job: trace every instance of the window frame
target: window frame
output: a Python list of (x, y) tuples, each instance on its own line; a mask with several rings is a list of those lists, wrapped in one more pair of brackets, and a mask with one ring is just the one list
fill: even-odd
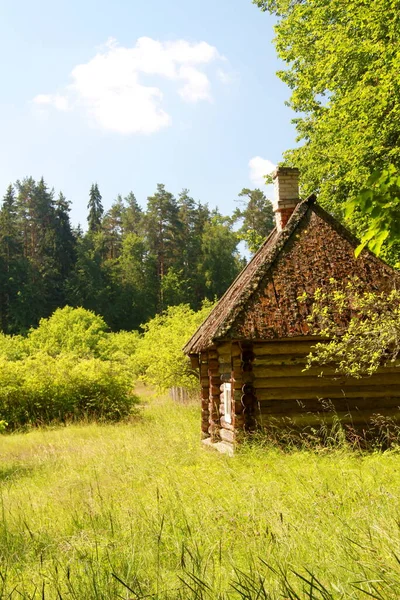
[(224, 415), (224, 421), (229, 424), (233, 423), (232, 422), (232, 382), (224, 382), (222, 386), (223, 397)]

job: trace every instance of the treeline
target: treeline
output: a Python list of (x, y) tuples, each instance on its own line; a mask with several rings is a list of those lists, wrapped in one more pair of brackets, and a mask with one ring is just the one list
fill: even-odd
[(272, 207), (261, 191), (245, 189), (239, 194), (243, 203), (230, 218), (192, 198), (185, 188), (176, 199), (161, 183), (153, 195), (148, 197), (146, 209), (141, 208), (132, 191), (125, 198), (119, 194), (108, 211), (104, 211), (101, 194), (97, 185), (93, 183), (88, 198), (87, 231), (72, 227), (70, 219), (70, 203), (61, 192), (57, 197), (43, 179), (37, 182), (30, 176), (8, 187), (0, 209), (0, 329), (5, 333), (24, 333), (58, 308), (68, 305), (75, 307), (80, 306), (102, 315), (113, 331), (135, 329), (169, 306), (185, 303), (198, 310), (204, 299), (212, 300), (222, 295), (245, 263), (238, 250), (239, 240), (245, 239), (251, 251), (273, 226)]

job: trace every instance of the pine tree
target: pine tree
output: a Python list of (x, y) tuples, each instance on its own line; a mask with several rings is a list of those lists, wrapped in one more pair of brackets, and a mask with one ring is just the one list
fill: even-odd
[(34, 198), (36, 187), (36, 183), (32, 177), (27, 177), (22, 180), (17, 180), (15, 185), (17, 192), (16, 203), (17, 207), (18, 223), (23, 243), (23, 255), (28, 258), (32, 256), (33, 236), (32, 230)]
[(129, 192), (129, 193), (124, 199), (126, 207), (122, 219), (123, 233), (133, 233), (139, 235), (143, 232), (143, 213), (142, 209), (138, 203), (135, 196), (133, 192)]
[(104, 239), (102, 233), (94, 234), (88, 232), (83, 235), (78, 235), (76, 246), (76, 262), (67, 283), (67, 290), (68, 303), (74, 306), (81, 306), (102, 315), (106, 318), (106, 313), (111, 309), (109, 299), (110, 283), (107, 277), (107, 272), (103, 265), (103, 261), (104, 249), (103, 245)]
[(164, 308), (164, 303), (162, 285), (162, 281), (168, 272), (169, 268), (173, 267), (179, 262), (179, 255), (181, 248), (179, 244), (181, 237), (182, 224), (179, 218), (179, 210), (175, 197), (169, 192), (167, 192), (163, 184), (158, 184), (156, 193), (148, 198), (148, 204), (145, 218), (146, 224), (146, 235), (149, 241), (150, 250), (156, 258), (157, 264), (157, 269), (158, 283), (156, 284), (159, 290), (159, 301), (160, 309)]
[(101, 222), (104, 211), (103, 206), (101, 201), (102, 199), (97, 183), (93, 183), (90, 189), (89, 197), (89, 201), (87, 207), (89, 212), (87, 218), (88, 224), (88, 228), (89, 232), (98, 232), (101, 227)]
[(206, 293), (206, 297), (211, 300), (222, 295), (227, 289), (244, 265), (239, 256), (237, 249), (237, 245), (239, 240), (237, 234), (232, 230), (231, 219), (224, 217), (216, 210), (214, 210), (209, 221), (205, 224), (202, 240), (202, 259), (201, 270), (205, 279)]
[[(65, 197), (61, 191), (55, 204), (56, 229), (55, 252), (55, 257), (62, 287), (64, 288), (67, 280), (72, 270), (76, 260), (76, 237), (72, 229), (69, 215), (71, 203)], [(66, 301), (63, 298), (63, 303)]]
[(119, 194), (109, 210), (105, 215), (102, 224), (102, 228), (105, 234), (106, 252), (106, 259), (115, 259), (120, 255), (122, 239), (124, 214), (126, 210), (121, 194), (120, 196)]
[(45, 262), (54, 262), (55, 239), (56, 221), (56, 213), (54, 197), (54, 190), (49, 190), (42, 176), (36, 187), (34, 195), (33, 210), (32, 229), (34, 233), (35, 243), (33, 247), (33, 255), (42, 268)]
[(245, 205), (243, 209), (236, 209), (233, 215), (233, 222), (243, 221), (238, 233), (241, 239), (244, 240), (250, 252), (255, 253), (262, 242), (272, 230), (275, 225), (273, 207), (271, 201), (267, 199), (263, 191), (257, 188), (253, 190), (244, 187), (239, 194), (240, 202)]
[(19, 329), (24, 330), (36, 325), (40, 318), (49, 316), (57, 306), (57, 263), (55, 255), (56, 227), (56, 216), (53, 190), (49, 190), (43, 178), (37, 184), (31, 176), (15, 183), (18, 192), (16, 201), (18, 227), (23, 244), (23, 255), (25, 259), (24, 283), (20, 287), (15, 308), (15, 314)]
[(183, 189), (178, 198), (179, 216), (182, 225), (181, 230), (179, 260), (178, 264), (180, 271), (175, 270), (174, 274), (180, 272), (183, 285), (181, 287), (183, 294), (180, 299), (183, 302), (189, 303), (195, 309), (200, 308), (201, 303), (204, 298), (204, 291), (203, 278), (199, 268), (202, 261), (202, 255), (201, 242), (204, 226), (209, 217), (209, 212), (207, 207), (195, 202), (193, 198), (189, 195), (189, 190)]
[(2, 254), (5, 258), (7, 262), (9, 262), (16, 242), (17, 234), (17, 225), (16, 221), (17, 215), (15, 191), (12, 185), (10, 184), (7, 189), (6, 194), (5, 194), (0, 212), (0, 235)]

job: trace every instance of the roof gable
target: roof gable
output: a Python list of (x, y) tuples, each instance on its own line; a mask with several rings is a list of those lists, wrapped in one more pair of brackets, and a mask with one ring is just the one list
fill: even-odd
[(347, 280), (355, 276), (369, 289), (388, 291), (400, 283), (399, 273), (367, 250), (356, 260), (354, 250), (359, 241), (335, 219), (315, 203), (314, 195), (298, 205), (287, 225), (280, 233), (273, 231), (217, 304), (213, 310), (183, 349), (187, 353), (196, 353), (223, 339), (249, 340), (268, 340), (309, 334), (307, 322), (309, 311), (307, 304), (298, 302), (298, 297), (304, 293), (310, 295), (319, 287), (323, 287), (330, 279)]

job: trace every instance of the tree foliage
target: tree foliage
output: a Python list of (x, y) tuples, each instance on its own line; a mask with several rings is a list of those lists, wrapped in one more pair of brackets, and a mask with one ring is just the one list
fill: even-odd
[(400, 352), (400, 291), (394, 290), (388, 294), (360, 291), (356, 279), (344, 286), (332, 279), (330, 283), (324, 290), (318, 289), (314, 294), (312, 311), (309, 321), (314, 333), (326, 337), (326, 342), (317, 343), (309, 358), (309, 366), (335, 364), (337, 372), (350, 376), (359, 377), (372, 374), (380, 367), (396, 361)]
[(191, 370), (189, 359), (183, 353), (181, 349), (212, 309), (212, 303), (206, 302), (201, 310), (195, 312), (187, 305), (182, 305), (171, 307), (161, 314), (155, 317), (144, 325), (144, 334), (137, 346), (134, 358), (136, 372), (142, 380), (152, 385), (158, 389), (164, 391), (174, 386), (180, 386), (190, 389), (196, 389), (198, 385), (198, 374)]
[(124, 197), (119, 194), (105, 213), (98, 184), (91, 185), (88, 206), (88, 231), (72, 227), (70, 220), (70, 201), (61, 193), (56, 197), (43, 178), (37, 182), (29, 176), (8, 187), (0, 207), (0, 331), (12, 334), (25, 333), (64, 306), (82, 307), (101, 315), (113, 331), (135, 329), (169, 306), (188, 302), (195, 311), (200, 308), (205, 298), (211, 300), (224, 293), (243, 265), (237, 250), (239, 239), (232, 226), (232, 220), (194, 200), (184, 188), (177, 198), (160, 183), (155, 193), (148, 197), (146, 208), (140, 206), (132, 191)]
[(362, 221), (366, 224), (362, 227), (363, 231), (360, 244), (356, 250), (357, 257), (366, 245), (379, 256), (384, 242), (386, 246), (386, 255), (400, 240), (400, 171), (391, 163), (387, 168), (380, 171), (374, 171), (368, 180), (366, 186), (356, 198), (347, 202), (346, 209), (347, 217), (354, 220), (361, 214), (366, 218)]
[(88, 205), (87, 204), (88, 211), (88, 215), (87, 219), (88, 223), (88, 228), (90, 232), (96, 232), (100, 229), (101, 221), (104, 211), (102, 203), (102, 197), (99, 190), (97, 183), (93, 183), (90, 189)]
[(233, 215), (234, 222), (241, 222), (241, 226), (238, 232), (240, 239), (244, 241), (251, 253), (255, 253), (263, 241), (275, 226), (274, 212), (271, 201), (267, 199), (263, 191), (257, 188), (253, 190), (244, 187), (239, 194), (239, 198), (242, 208), (237, 208)]
[(107, 325), (102, 317), (92, 312), (82, 308), (74, 308), (67, 306), (56, 310), (50, 318), (41, 319), (37, 328), (31, 329), (27, 337), (28, 343), (33, 353), (44, 352), (50, 356), (57, 356), (61, 354), (73, 354), (79, 358), (90, 357), (95, 357), (99, 356), (98, 347), (100, 342), (106, 338)]
[[(278, 53), (288, 67), (278, 74), (291, 90), (290, 106), (300, 115), (294, 120), (301, 146), (286, 152), (286, 161), (300, 168), (302, 185), (305, 195), (317, 191), (320, 203), (340, 216), (345, 201), (355, 199), (361, 189), (365, 188), (369, 176), (376, 170), (382, 171), (391, 163), (398, 169), (400, 165), (400, 130), (398, 126), (400, 118), (400, 0), (380, 0), (370, 3), (357, 0), (253, 0), (259, 7), (270, 12), (278, 17), (275, 42)], [(357, 220), (352, 224), (357, 231)]]

